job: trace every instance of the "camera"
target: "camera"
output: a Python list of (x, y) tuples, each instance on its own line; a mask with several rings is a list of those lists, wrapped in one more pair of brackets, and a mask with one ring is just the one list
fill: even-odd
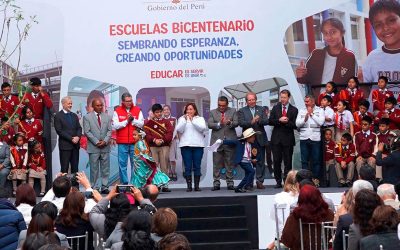
[(82, 193), (86, 199), (93, 199), (94, 197), (93, 196), (93, 192), (91, 191), (84, 191), (86, 192), (82, 192)]
[(72, 173), (74, 174), (67, 174), (66, 177), (70, 179), (71, 183), (71, 186), (79, 186), (79, 184), (77, 178), (77, 173)]
[(117, 185), (117, 190), (115, 190), (119, 193), (129, 193), (131, 192), (131, 188), (135, 186), (132, 185)]

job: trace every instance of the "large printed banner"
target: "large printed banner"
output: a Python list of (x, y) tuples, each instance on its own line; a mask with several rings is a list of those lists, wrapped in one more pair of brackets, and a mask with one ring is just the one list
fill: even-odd
[[(255, 90), (259, 95), (258, 105), (272, 107), (277, 101), (277, 91), (287, 87), (292, 93), (292, 102), (299, 108), (303, 107), (304, 92), (311, 86), (326, 83), (329, 79), (345, 84), (349, 75), (362, 73), (368, 80), (375, 81), (380, 72), (391, 72), (389, 79), (398, 73), (398, 56), (393, 56), (383, 64), (389, 70), (374, 68), (377, 64), (367, 58), (371, 50), (382, 51), (381, 46), (392, 41), (377, 31), (377, 36), (368, 21), (369, 1), (339, 0), (286, 0), (276, 1), (254, 0), (249, 1), (229, 0), (148, 0), (132, 1), (126, 0), (114, 1), (96, 0), (79, 1), (21, 0), (16, 2), (27, 15), (35, 15), (38, 23), (33, 25), (23, 46), (20, 65), (24, 65), (26, 77), (37, 76), (50, 82), (50, 90), (53, 81), (62, 81), (57, 90), (51, 89), (53, 97), (58, 93), (60, 97), (68, 95), (73, 98), (73, 110), (81, 117), (91, 110), (91, 101), (96, 97), (104, 98), (105, 110), (111, 115), (115, 106), (120, 105), (120, 95), (128, 90), (146, 117), (152, 104), (157, 103), (169, 105), (172, 115), (178, 117), (182, 115), (184, 105), (188, 102), (195, 102), (202, 116), (207, 119), (210, 110), (216, 108), (217, 98), (221, 93), (228, 96), (236, 108), (245, 105), (243, 98), (246, 92)], [(202, 165), (202, 186), (212, 185), (212, 153), (205, 152)], [(117, 149), (113, 148), (111, 155), (111, 182), (118, 181), (118, 164)], [(88, 171), (87, 141), (83, 136), (80, 157), (80, 169)], [(59, 171), (58, 148), (53, 134), (53, 174)], [(56, 79), (42, 73), (50, 72), (54, 61), (63, 67)], [(181, 172), (181, 161), (178, 149), (175, 155), (179, 175)], [(338, 43), (342, 43), (343, 53), (338, 56), (333, 53)], [(177, 178), (176, 187), (182, 186), (184, 178)], [(238, 169), (236, 179), (240, 179), (242, 173)], [(331, 17), (338, 21), (326, 23)], [(296, 168), (300, 167), (297, 160), (293, 162)], [(298, 157), (298, 151), (296, 147), (294, 158)], [(365, 67), (366, 60), (370, 66)]]

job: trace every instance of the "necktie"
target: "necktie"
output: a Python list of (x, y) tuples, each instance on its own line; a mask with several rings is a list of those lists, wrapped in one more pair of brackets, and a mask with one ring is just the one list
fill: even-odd
[(32, 124), (32, 120), (28, 120), (27, 122), (30, 126)]
[(67, 112), (69, 113), (66, 113), (66, 116), (67, 120), (72, 127), (72, 121), (71, 112)]
[(38, 95), (34, 93), (33, 95), (35, 99), (36, 99)]
[(343, 118), (344, 114), (340, 114), (340, 118), (339, 127), (340, 130), (344, 130)]
[(364, 137), (367, 138), (368, 136), (368, 135), (365, 131), (364, 133)]
[(389, 116), (390, 116), (390, 115), (392, 112), (393, 111), (389, 111), (387, 112)]
[(351, 90), (351, 96), (353, 97), (355, 95), (355, 91), (353, 90)]
[(225, 116), (223, 111), (222, 113), (221, 111), (221, 120), (224, 120), (224, 116)]
[(252, 114), (253, 118), (255, 113), (255, 108), (253, 107), (254, 108), (250, 108), (250, 110)]
[(97, 115), (97, 119), (99, 127), (101, 127), (101, 122), (100, 115), (99, 112)]
[(283, 106), (282, 116), (285, 117), (287, 116), (286, 106)]

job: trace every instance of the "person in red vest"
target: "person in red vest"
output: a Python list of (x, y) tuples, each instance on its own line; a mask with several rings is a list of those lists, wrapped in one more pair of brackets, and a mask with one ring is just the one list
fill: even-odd
[(357, 107), (360, 100), (364, 99), (364, 93), (359, 87), (359, 81), (357, 77), (353, 76), (348, 81), (348, 86), (347, 88), (340, 91), (339, 96), (339, 100), (343, 100), (348, 102), (351, 112), (353, 113), (359, 109)]
[(45, 107), (49, 108), (49, 109), (53, 107), (53, 104), (48, 94), (43, 90), (42, 91), (41, 81), (39, 78), (35, 77), (30, 79), (30, 84), (32, 89), (32, 93), (26, 93), (21, 103), (26, 106), (30, 107), (34, 114), (34, 118), (37, 119), (43, 120), (44, 108)]
[(133, 173), (133, 166), (134, 146), (135, 142), (133, 136), (133, 132), (138, 127), (143, 128), (144, 120), (142, 112), (139, 107), (133, 105), (132, 97), (130, 93), (126, 92), (121, 95), (122, 104), (115, 109), (114, 112), (112, 122), (113, 120), (113, 127), (116, 131), (116, 142), (118, 145), (118, 158), (120, 182), (122, 184), (128, 184), (129, 180), (128, 178), (127, 171), (128, 156), (129, 156), (131, 165), (131, 173)]
[(13, 114), (15, 110), (18, 106), (20, 102), (18, 97), (11, 94), (11, 85), (7, 82), (5, 82), (1, 85), (2, 95), (0, 95), (0, 118), (4, 117), (8, 118)]

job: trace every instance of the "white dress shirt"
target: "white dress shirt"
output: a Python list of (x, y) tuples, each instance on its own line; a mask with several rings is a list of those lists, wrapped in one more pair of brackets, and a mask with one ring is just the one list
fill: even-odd
[(320, 141), (321, 139), (321, 131), (320, 127), (324, 124), (325, 119), (325, 115), (324, 110), (317, 106), (314, 106), (313, 112), (308, 118), (305, 122), (305, 118), (307, 114), (307, 110), (306, 108), (299, 110), (299, 112), (296, 121), (296, 126), (301, 129), (300, 130), (300, 140), (305, 140), (309, 139), (313, 141)]

